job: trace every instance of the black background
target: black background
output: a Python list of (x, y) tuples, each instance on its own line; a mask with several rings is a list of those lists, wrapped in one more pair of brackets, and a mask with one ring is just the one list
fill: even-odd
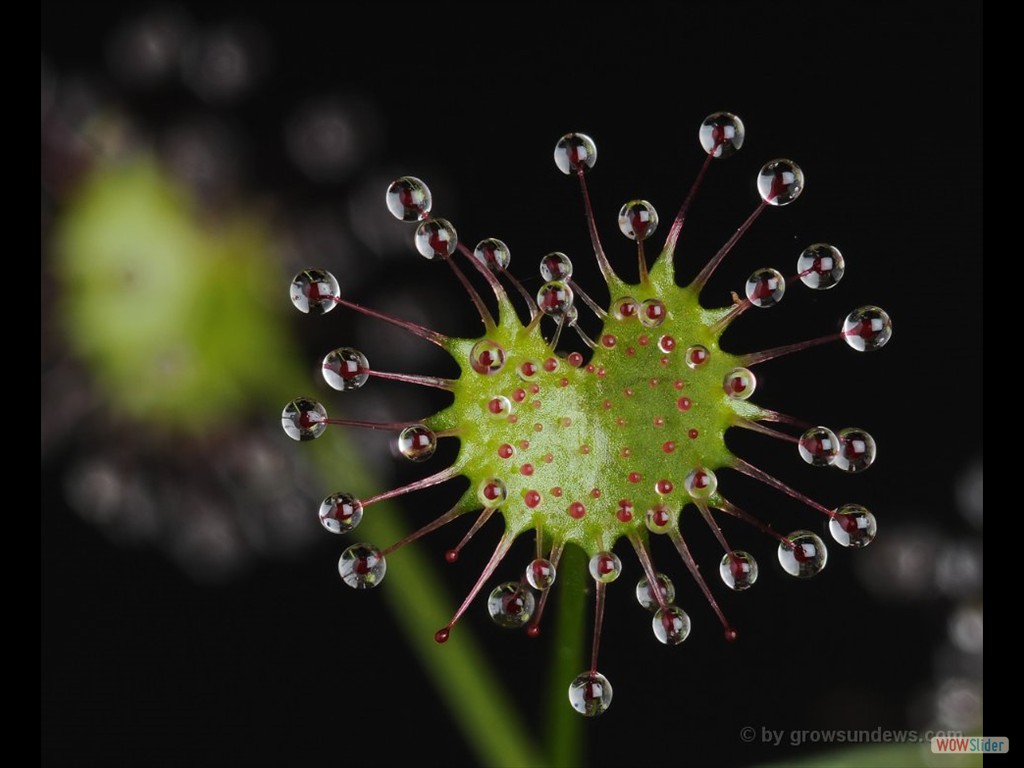
[[(702, 161), (695, 128), (707, 113), (726, 108), (743, 116), (749, 139), (740, 155), (715, 168), (683, 234), (681, 276), (690, 276), (754, 207), (753, 177), (762, 162), (778, 155), (795, 158), (808, 176), (804, 198), (784, 210), (769, 210), (712, 282), (704, 303), (720, 305), (754, 267), (770, 264), (786, 270), (803, 244), (833, 240), (847, 256), (847, 277), (835, 291), (818, 296), (794, 289), (781, 308), (735, 329), (735, 347), (752, 349), (823, 333), (852, 306), (874, 302), (891, 312), (894, 341), (877, 356), (831, 347), (765, 367), (757, 401), (813, 420), (865, 426), (879, 442), (879, 462), (865, 477), (822, 479), (759, 439), (735, 440), (739, 451), (827, 503), (855, 498), (875, 510), (882, 532), (896, 518), (958, 532), (951, 496), (955, 475), (981, 456), (981, 157), (983, 144), (980, 10), (968, 3), (733, 3), (605, 6), (385, 4), (375, 8), (294, 3), (256, 7), (215, 3), (189, 10), (198, 20), (253, 19), (269, 30), (274, 64), (243, 114), (255, 147), (248, 172), (252, 187), (301, 198), (306, 192), (278, 153), (280, 114), (300, 97), (324, 88), (356, 88), (383, 114), (387, 167), (442, 167), (459, 193), (458, 221), (467, 241), (496, 233), (520, 252), (588, 252), (575, 186), (551, 166), (553, 140), (570, 129), (594, 136), (601, 156), (589, 180), (602, 232), (625, 262), (630, 252), (614, 228), (614, 213), (627, 197), (653, 200), (665, 227)], [(300, 562), (260, 564), (235, 583), (197, 586), (152, 550), (120, 550), (66, 509), (59, 494), (60, 459), (44, 462), (42, 485), (42, 755), (44, 764), (471, 764), (472, 755), (402, 646), (382, 601), (339, 591), (332, 542), (324, 540)], [(631, 595), (633, 577), (611, 588), (601, 666), (616, 687), (616, 702), (606, 716), (586, 724), (590, 764), (717, 762), (736, 765), (811, 754), (740, 742), (739, 728), (919, 728), (910, 704), (933, 674), (931, 650), (945, 627), (942, 601), (908, 605), (877, 600), (855, 578), (856, 552), (833, 550), (828, 570), (813, 583), (796, 583), (774, 567), (773, 547), (753, 534), (745, 540), (762, 561), (762, 579), (751, 594), (720, 596), (742, 637), (734, 646), (723, 643), (710, 611), (691, 595), (695, 632), (681, 648), (656, 647)], [(61, 70), (101, 70), (104, 37), (124, 14), (117, 5), (45, 3), (42, 15), (42, 50)], [(478, 623), (497, 667), (528, 722), (540, 730), (546, 647)], [(490, 538), (469, 550), (450, 580), (459, 593), (491, 544)], [(129, 105), (149, 121), (178, 108), (174, 93)], [(771, 519), (785, 529), (803, 526), (810, 512), (784, 502)], [(695, 547), (709, 566), (717, 557), (711, 536), (693, 524)], [(735, 480), (736, 497), (764, 507), (770, 493)], [(450, 541), (422, 543), (440, 553)]]

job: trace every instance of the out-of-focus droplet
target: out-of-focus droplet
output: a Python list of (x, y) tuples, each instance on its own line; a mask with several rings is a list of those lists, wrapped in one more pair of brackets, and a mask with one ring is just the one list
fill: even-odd
[(573, 273), (573, 265), (571, 260), (565, 253), (555, 251), (546, 255), (540, 260), (539, 272), (542, 278), (546, 281), (566, 281), (570, 279)]
[(581, 133), (569, 133), (559, 139), (554, 150), (554, 159), (557, 166), (563, 173), (569, 175), (581, 170), (585, 172), (593, 167), (596, 162), (597, 150), (595, 143), (589, 136)]
[[(644, 608), (650, 611), (658, 610), (660, 604), (645, 575), (638, 581), (635, 592), (638, 603)], [(663, 602), (668, 605), (675, 601), (675, 588), (669, 577), (660, 573), (656, 573), (656, 578)]]
[(191, 37), (186, 46), (182, 60), (182, 71), (185, 82), (200, 98), (211, 103), (225, 103), (236, 99), (252, 88), (261, 75), (265, 65), (266, 53), (266, 44), (262, 33), (253, 26), (229, 25), (202, 31)]
[(298, 310), (304, 313), (318, 315), (326, 314), (335, 308), (340, 297), (340, 287), (334, 276), (329, 271), (318, 269), (305, 269), (294, 277), (290, 286), (290, 297), (293, 304)]
[(505, 271), (510, 263), (510, 251), (508, 247), (502, 240), (495, 238), (486, 238), (478, 243), (474, 250), (474, 257), (492, 272), (499, 273)]
[(561, 317), (566, 315), (571, 307), (574, 299), (573, 291), (568, 284), (560, 281), (551, 281), (546, 283), (537, 291), (537, 305), (545, 314), (555, 317)]
[(802, 192), (804, 187), (804, 176), (802, 171), (796, 163), (785, 159), (778, 159), (766, 163), (761, 169), (757, 177), (757, 188), (764, 202), (774, 206), (784, 206), (796, 200)]
[(349, 179), (360, 163), (372, 154), (376, 130), (377, 117), (369, 106), (357, 99), (338, 97), (328, 97), (303, 105), (288, 120), (285, 130), (286, 144), (289, 156), (302, 173), (314, 183), (338, 183)]
[(327, 427), (327, 412), (321, 404), (309, 398), (300, 397), (288, 403), (283, 410), (281, 418), (283, 429), (288, 436), (297, 441), (307, 441), (315, 439), (322, 435)]
[(373, 588), (379, 585), (386, 574), (386, 561), (380, 550), (371, 544), (358, 543), (350, 546), (343, 553), (339, 561), (339, 572), (344, 582), (350, 587), (360, 590)]
[(319, 519), (324, 528), (333, 534), (341, 534), (349, 532), (358, 526), (363, 516), (363, 504), (352, 494), (338, 492), (330, 495), (323, 500), (319, 509)]
[(332, 388), (339, 391), (348, 391), (357, 389), (363, 386), (369, 378), (369, 366), (367, 358), (358, 350), (348, 347), (342, 347), (332, 351), (325, 356), (322, 365), (322, 374), (327, 384)]
[(786, 537), (788, 544), (780, 543), (778, 550), (778, 559), (784, 570), (791, 575), (800, 578), (810, 578), (821, 572), (825, 567), (827, 560), (827, 550), (822, 540), (815, 534), (809, 531), (802, 530), (791, 533)]
[(535, 609), (535, 598), (533, 593), (520, 582), (507, 582), (496, 587), (490, 594), (487, 601), (487, 607), (490, 617), (498, 626), (508, 629), (516, 629), (525, 626), (529, 621)]
[(183, 13), (172, 7), (159, 7), (150, 9), (120, 25), (111, 36), (107, 48), (107, 57), (112, 72), (119, 80), (133, 86), (146, 87), (154, 85), (175, 74), (178, 70), (183, 46), (188, 36), (188, 22)]

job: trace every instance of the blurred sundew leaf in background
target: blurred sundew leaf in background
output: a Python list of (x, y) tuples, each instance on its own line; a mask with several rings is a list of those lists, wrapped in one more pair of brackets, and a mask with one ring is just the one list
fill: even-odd
[(56, 270), (60, 284), (64, 333), (73, 353), (87, 364), (118, 418), (130, 418), (178, 432), (197, 433), (225, 427), (245, 405), (279, 399), (290, 383), (287, 372), (296, 370), (297, 362), (286, 342), (287, 327), (274, 299), (282, 292), (266, 234), (255, 219), (240, 217), (221, 219), (205, 228), (193, 217), (187, 196), (163, 175), (154, 160), (142, 154), (120, 163), (97, 166), (69, 201), (57, 241)]

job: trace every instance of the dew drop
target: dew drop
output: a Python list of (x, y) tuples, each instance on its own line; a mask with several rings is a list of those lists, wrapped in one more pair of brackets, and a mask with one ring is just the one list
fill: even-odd
[(503, 272), (510, 265), (510, 252), (508, 246), (501, 240), (494, 238), (486, 238), (478, 243), (473, 252), (475, 258), (492, 272)]
[(340, 287), (335, 277), (329, 271), (318, 269), (305, 269), (297, 274), (293, 279), (290, 286), (290, 298), (293, 304), (299, 311), (307, 314), (320, 315), (326, 314), (335, 308), (340, 297)]
[(690, 632), (690, 621), (688, 616), (680, 607), (673, 605), (669, 605), (664, 608), (659, 608), (652, 619), (652, 625), (655, 636), (661, 643), (668, 645), (677, 645), (683, 642), (688, 636)]
[(593, 167), (596, 162), (597, 150), (594, 141), (587, 135), (580, 133), (569, 133), (559, 139), (554, 150), (554, 159), (557, 166), (564, 174), (569, 175), (581, 169), (585, 172)]
[(319, 509), (319, 519), (324, 528), (333, 534), (341, 534), (349, 532), (358, 526), (363, 516), (363, 504), (352, 494), (338, 492), (326, 497), (322, 502)]
[(742, 120), (737, 116), (728, 112), (716, 112), (704, 119), (699, 130), (699, 140), (705, 152), (717, 159), (732, 156), (742, 147), (745, 136), (745, 129)]
[(849, 346), (858, 351), (873, 351), (881, 348), (888, 342), (892, 335), (892, 323), (886, 312), (878, 307), (869, 305), (853, 310), (846, 318), (843, 325), (842, 334)]
[(764, 202), (774, 206), (782, 206), (793, 202), (802, 193), (804, 185), (804, 176), (802, 171), (796, 163), (785, 159), (777, 159), (766, 163), (759, 172), (757, 178), (757, 185), (758, 191)]
[(432, 204), (432, 195), (426, 184), (420, 179), (410, 176), (404, 176), (390, 183), (386, 193), (386, 203), (389, 211), (400, 221), (411, 222), (422, 220), (428, 215)]
[(599, 552), (590, 558), (589, 565), (589, 572), (594, 579), (603, 583), (610, 583), (616, 580), (621, 573), (622, 567), (620, 559), (613, 553), (605, 551), (606, 552)]
[(470, 350), (470, 365), (477, 373), (485, 375), (495, 374), (503, 368), (505, 361), (505, 352), (502, 346), (496, 342), (489, 339), (481, 339)]
[(789, 534), (786, 538), (789, 544), (780, 543), (778, 550), (778, 559), (784, 570), (791, 575), (800, 578), (810, 578), (822, 571), (826, 565), (827, 557), (827, 550), (822, 540), (814, 533), (805, 530), (801, 530)]
[(517, 629), (527, 625), (535, 609), (535, 598), (532, 592), (519, 582), (506, 582), (495, 588), (490, 594), (487, 601), (488, 613), (495, 624), (506, 629)]
[(565, 316), (572, 305), (574, 297), (573, 292), (567, 283), (559, 281), (551, 281), (544, 284), (537, 293), (537, 303), (539, 307), (545, 314), (555, 317)]
[(749, 588), (756, 582), (758, 575), (758, 566), (754, 557), (745, 551), (733, 550), (723, 556), (720, 566), (720, 576), (725, 585), (734, 591), (743, 591)]
[(799, 439), (798, 448), (801, 458), (810, 465), (819, 467), (831, 465), (835, 459), (839, 445), (837, 437), (831, 430), (823, 426), (815, 426), (804, 432)]
[(327, 384), (332, 388), (339, 391), (348, 391), (357, 389), (363, 386), (369, 377), (369, 366), (367, 358), (358, 350), (348, 347), (343, 347), (334, 350), (327, 354), (323, 360), (322, 367), (322, 375)]
[(754, 307), (765, 308), (773, 307), (781, 301), (785, 292), (785, 280), (782, 274), (773, 268), (763, 268), (755, 271), (747, 280), (745, 286), (745, 291), (747, 298)]
[(374, 588), (380, 584), (386, 574), (386, 560), (378, 548), (370, 544), (358, 543), (350, 546), (342, 554), (339, 561), (339, 572), (343, 581), (349, 586), (358, 590)]
[(421, 424), (407, 427), (401, 431), (397, 443), (399, 451), (406, 458), (416, 463), (425, 461), (433, 455), (437, 446), (437, 438), (433, 431)]
[(663, 302), (658, 299), (646, 299), (641, 305), (639, 315), (641, 323), (645, 326), (650, 327), (656, 327), (661, 325), (667, 317), (667, 310)]
[(717, 478), (715, 474), (712, 470), (698, 467), (690, 470), (687, 474), (684, 480), (684, 486), (688, 494), (695, 499), (707, 499), (714, 495), (717, 489)]
[(829, 530), (834, 540), (844, 547), (857, 548), (864, 548), (873, 541), (877, 533), (877, 525), (874, 515), (863, 506), (856, 504), (845, 504), (837, 509), (834, 516), (829, 523)]
[(539, 268), (540, 274), (543, 280), (548, 281), (566, 281), (570, 279), (573, 273), (573, 264), (567, 255), (561, 252), (552, 252), (543, 257), (540, 261)]
[(481, 504), (488, 508), (495, 508), (501, 505), (507, 499), (507, 490), (504, 483), (500, 478), (492, 477), (482, 480), (478, 487), (478, 498)]
[(322, 435), (327, 427), (327, 412), (321, 404), (308, 398), (300, 397), (288, 403), (283, 410), (281, 418), (283, 430), (291, 439), (298, 441), (307, 441), (315, 439)]
[(671, 529), (673, 521), (673, 515), (671, 510), (666, 504), (659, 504), (647, 510), (645, 514), (645, 525), (650, 532), (657, 534), (665, 534)]
[(843, 277), (845, 270), (845, 264), (844, 259), (839, 249), (829, 244), (819, 243), (810, 246), (801, 253), (797, 261), (797, 272), (804, 285), (816, 290), (825, 290), (834, 287)]
[(432, 260), (443, 260), (449, 258), (454, 252), (457, 246), (458, 238), (455, 228), (447, 219), (435, 218), (423, 222), (418, 226), (415, 235), (415, 245), (419, 253), (425, 258)]
[(708, 361), (710, 357), (710, 352), (704, 345), (694, 345), (687, 348), (685, 358), (687, 366), (692, 369), (697, 369), (705, 365)]
[(756, 378), (752, 372), (745, 368), (739, 367), (733, 369), (727, 373), (723, 380), (723, 388), (725, 392), (730, 398), (740, 400), (745, 400), (752, 396), (756, 387)]
[(656, 229), (659, 222), (658, 215), (652, 204), (645, 200), (633, 200), (624, 204), (618, 213), (618, 223), (620, 231), (627, 237), (633, 240), (642, 241), (650, 237)]
[(540, 591), (544, 591), (551, 587), (555, 581), (556, 577), (556, 567), (549, 560), (542, 558), (537, 558), (527, 565), (525, 573), (525, 577), (530, 586)]
[(613, 692), (610, 684), (606, 677), (599, 673), (588, 671), (577, 676), (571, 683), (568, 690), (569, 701), (574, 710), (587, 717), (595, 717), (605, 712), (611, 704)]
[(860, 428), (844, 428), (837, 433), (838, 449), (832, 464), (836, 468), (846, 472), (855, 473), (865, 470), (873, 464), (876, 456), (876, 443), (870, 434)]
[[(636, 599), (642, 607), (650, 611), (656, 611), (660, 606), (646, 576), (638, 581), (636, 588)], [(656, 573), (656, 580), (664, 603), (671, 604), (675, 599), (675, 588), (670, 578), (664, 574)]]

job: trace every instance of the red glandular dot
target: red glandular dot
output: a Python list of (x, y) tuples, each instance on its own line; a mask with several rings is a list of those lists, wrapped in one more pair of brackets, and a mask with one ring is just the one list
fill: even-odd
[(544, 365), (545, 371), (552, 372), (556, 370), (558, 366), (558, 363), (556, 359), (552, 357), (550, 357), (545, 360)]
[(550, 494), (556, 497), (560, 497), (563, 495), (563, 491), (561, 487), (556, 486), (550, 489)]
[(608, 410), (612, 408), (612, 401), (607, 399), (605, 400), (604, 400), (602, 405), (605, 410)]
[(564, 427), (568, 427), (572, 424), (571, 418), (567, 417), (563, 417), (560, 421), (560, 424)]
[(534, 466), (530, 463), (524, 463), (520, 468), (520, 472), (525, 476), (531, 476), (534, 472)]
[(569, 383), (569, 379), (564, 377), (559, 380), (559, 386), (563, 387), (567, 387)]
[(644, 346), (644, 347), (648, 346), (650, 340), (648, 336), (644, 335), (640, 335), (637, 340), (637, 342), (640, 346)]
[(682, 380), (676, 379), (673, 384), (673, 385), (676, 390), (680, 390), (684, 388), (685, 384)]
[(517, 402), (522, 402), (526, 399), (526, 394), (525, 390), (521, 388), (517, 388), (513, 394), (513, 399)]
[(530, 443), (526, 440), (521, 440), (519, 444), (521, 449), (525, 450), (529, 448)]
[(590, 453), (590, 449), (589, 445), (584, 444), (580, 446), (579, 451), (581, 454), (586, 455)]
[(635, 349), (631, 346), (626, 348), (626, 355), (631, 357), (635, 356)]
[(535, 394), (539, 393), (540, 389), (539, 385), (535, 384), (532, 384), (530, 388), (530, 392), (534, 394)]
[(676, 402), (676, 406), (680, 411), (685, 412), (690, 410), (692, 406), (692, 402), (690, 398), (686, 397), (680, 397)]
[(627, 499), (623, 499), (619, 501), (618, 508), (616, 512), (616, 516), (619, 521), (625, 523), (631, 521), (633, 516), (633, 505), (631, 501)]
[(612, 348), (616, 346), (617, 340), (615, 336), (611, 334), (604, 334), (601, 339), (602, 345), (607, 348)]
[(665, 421), (664, 417), (657, 416), (659, 417), (653, 417), (652, 422), (654, 426), (659, 428), (664, 426)]
[(667, 479), (662, 479), (657, 482), (655, 488), (658, 494), (668, 494), (672, 492), (674, 488), (673, 483)]
[(584, 505), (578, 501), (570, 504), (568, 510), (570, 516), (576, 519), (581, 519), (586, 513), (586, 509)]
[(514, 454), (514, 449), (511, 445), (507, 444), (502, 444), (498, 449), (498, 455), (503, 459), (507, 459), (511, 458)]
[(633, 471), (629, 473), (627, 478), (630, 483), (639, 483), (642, 479), (642, 475), (638, 472)]
[(675, 339), (670, 335), (663, 335), (659, 341), (659, 347), (662, 352), (669, 353), (675, 349), (676, 345)]
[(600, 498), (601, 494), (601, 490), (597, 488), (593, 488), (590, 492), (590, 496), (595, 499)]
[(543, 425), (540, 423), (535, 423), (534, 426), (534, 431), (539, 432), (543, 431)]
[(627, 458), (632, 455), (631, 449), (627, 447), (623, 447), (620, 452), (620, 456)]
[(525, 504), (530, 508), (536, 508), (541, 502), (541, 494), (535, 490), (528, 490), (524, 497)]
[(567, 362), (571, 365), (575, 367), (579, 367), (583, 361), (583, 357), (581, 353), (577, 352), (571, 352), (567, 358)]
[(667, 441), (663, 443), (662, 450), (666, 453), (671, 453), (675, 451), (676, 446), (675, 442), (671, 441)]
[(688, 437), (691, 439), (695, 439), (699, 436), (699, 432), (697, 429), (693, 428), (688, 431)]
[(543, 456), (543, 461), (548, 464), (552, 463), (553, 459), (553, 455), (552, 453), (548, 453)]

